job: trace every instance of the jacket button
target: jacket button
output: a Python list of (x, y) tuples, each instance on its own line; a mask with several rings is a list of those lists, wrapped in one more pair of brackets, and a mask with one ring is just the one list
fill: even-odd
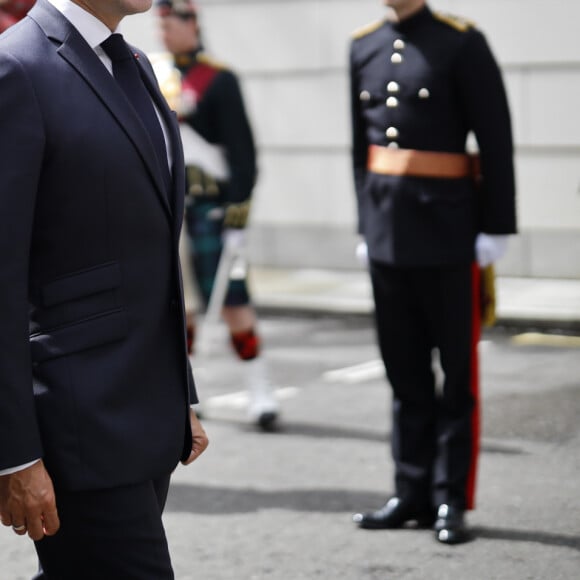
[(390, 93), (395, 93), (399, 92), (400, 87), (398, 83), (394, 81), (390, 81), (387, 86), (387, 91)]

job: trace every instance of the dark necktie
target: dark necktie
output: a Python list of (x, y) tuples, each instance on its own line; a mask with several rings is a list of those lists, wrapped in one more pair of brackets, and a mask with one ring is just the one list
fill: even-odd
[(141, 77), (136, 58), (131, 52), (121, 34), (116, 33), (109, 36), (101, 45), (103, 49), (112, 61), (113, 71), (113, 76), (138, 114), (149, 135), (155, 150), (162, 173), (167, 192), (168, 192), (171, 184), (167, 158), (167, 151), (162, 129), (153, 105), (152, 99)]

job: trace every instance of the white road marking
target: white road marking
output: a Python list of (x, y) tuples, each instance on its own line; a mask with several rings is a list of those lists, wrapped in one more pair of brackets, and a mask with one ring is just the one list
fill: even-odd
[[(204, 400), (204, 405), (208, 407), (217, 408), (231, 408), (242, 409), (247, 407), (249, 403), (250, 397), (249, 391), (245, 390), (209, 397)], [(273, 390), (272, 393), (276, 399), (281, 400), (288, 399), (294, 397), (302, 390), (296, 387), (289, 386)]]
[(335, 382), (351, 384), (385, 377), (385, 372), (383, 364), (380, 359), (375, 359), (370, 361), (352, 366), (342, 368), (325, 372), (322, 376), (323, 380), (329, 382)]

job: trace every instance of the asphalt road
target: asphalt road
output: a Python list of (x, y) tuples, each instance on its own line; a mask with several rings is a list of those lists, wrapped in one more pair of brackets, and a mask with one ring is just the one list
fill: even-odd
[[(391, 493), (392, 469), (388, 449), (390, 396), (378, 358), (372, 325), (367, 317), (318, 317), (271, 315), (261, 318), (268, 369), (284, 411), (279, 432), (262, 433), (247, 422), (240, 365), (227, 349), (223, 333), (197, 380), (205, 403), (205, 425), (211, 440), (210, 448), (195, 465), (176, 469), (165, 515), (165, 519), (177, 580), (396, 580), (497, 580), (572, 580), (580, 578), (580, 337), (553, 338), (499, 328), (484, 335), (481, 345), (483, 408), (483, 437), (477, 510), (468, 515), (476, 540), (454, 548), (438, 544), (428, 530), (362, 531), (351, 523), (351, 513), (380, 506)], [(29, 579), (36, 568), (32, 543), (0, 528), (0, 580)]]

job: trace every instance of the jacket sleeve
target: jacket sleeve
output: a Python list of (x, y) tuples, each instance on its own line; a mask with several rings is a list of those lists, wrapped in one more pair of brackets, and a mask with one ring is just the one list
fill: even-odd
[(253, 135), (246, 112), (242, 95), (238, 81), (235, 75), (228, 71), (222, 71), (218, 76), (209, 91), (215, 92), (215, 121), (217, 126), (218, 144), (224, 147), (230, 171), (226, 197), (226, 203), (238, 204), (249, 200), (257, 178), (256, 153)]
[(365, 207), (364, 186), (367, 172), (366, 170), (368, 145), (364, 126), (364, 122), (361, 109), (360, 92), (361, 88), (359, 85), (355, 54), (356, 41), (352, 41), (350, 49), (349, 67), (350, 87), (351, 123), (352, 151), (353, 174), (355, 190), (358, 204), (358, 223), (357, 230), (359, 234), (364, 235), (364, 228), (363, 219), (365, 212)]
[(472, 29), (465, 34), (466, 39), (458, 58), (457, 81), (460, 98), (470, 128), (475, 134), (480, 151), (481, 171), (483, 178), (480, 194), (480, 231), (492, 234), (508, 234), (516, 232), (515, 187), (511, 122), (507, 97), (500, 70), (484, 36), (479, 31)]
[(5, 54), (0, 56), (0, 187), (0, 427), (0, 469), (5, 469), (31, 461), (43, 456), (33, 397), (32, 364), (29, 343), (28, 273), (37, 186), (43, 159), (44, 145), (43, 123), (31, 84), (22, 67), (16, 60)]
[(188, 357), (187, 362), (187, 384), (189, 396), (189, 401), (191, 405), (198, 404), (199, 400), (197, 393), (196, 386), (190, 361)]

